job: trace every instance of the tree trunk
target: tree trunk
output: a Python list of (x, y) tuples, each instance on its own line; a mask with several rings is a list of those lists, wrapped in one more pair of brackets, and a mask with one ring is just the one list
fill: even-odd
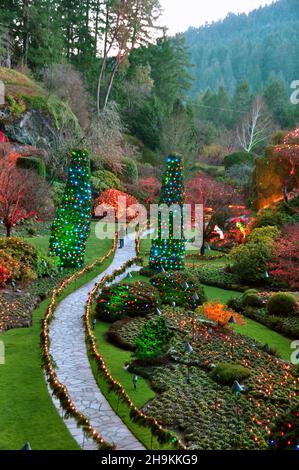
[(200, 255), (203, 256), (205, 255), (205, 241), (203, 241), (200, 251)]
[(6, 225), (6, 236), (7, 238), (11, 236), (11, 233), (12, 229), (11, 225)]
[(104, 48), (103, 56), (103, 60), (101, 66), (98, 82), (97, 93), (97, 110), (98, 116), (100, 115), (101, 105), (100, 106), (101, 94), (101, 87), (102, 81), (106, 66), (108, 51), (107, 52), (108, 44), (108, 39), (109, 19), (110, 7), (110, 3), (108, 0), (106, 3), (106, 10), (105, 27)]
[(105, 99), (104, 104), (103, 110), (105, 111), (107, 107), (109, 99), (111, 93), (114, 80), (116, 73), (118, 69), (118, 62), (116, 62), (116, 64), (112, 71), (110, 78), (108, 87)]
[(100, 107), (101, 89), (101, 85), (105, 69), (106, 65), (106, 57), (104, 57), (101, 65), (99, 77), (98, 81), (97, 92), (97, 111), (99, 117), (101, 109)]

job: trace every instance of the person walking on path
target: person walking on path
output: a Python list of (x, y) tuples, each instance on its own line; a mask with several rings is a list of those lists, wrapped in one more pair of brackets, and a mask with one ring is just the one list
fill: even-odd
[(119, 247), (120, 249), (124, 248), (126, 232), (125, 226), (123, 225), (121, 225), (119, 231)]

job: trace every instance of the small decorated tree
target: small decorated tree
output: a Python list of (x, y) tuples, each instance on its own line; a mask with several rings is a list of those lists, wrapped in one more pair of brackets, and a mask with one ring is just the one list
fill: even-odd
[(72, 154), (72, 158), (68, 168), (68, 179), (63, 200), (57, 211), (55, 219), (51, 229), (50, 246), (50, 255), (58, 257), (60, 266), (65, 267), (77, 268), (81, 267), (84, 262), (86, 243), (90, 231), (90, 227), (92, 204), (92, 195), (90, 179), (90, 170), (88, 152), (80, 150), (73, 150)]
[(161, 193), (160, 204), (169, 207), (174, 206), (175, 208), (169, 215), (168, 220), (163, 220), (159, 211), (157, 237), (152, 241), (149, 266), (158, 271), (171, 271), (184, 269), (185, 263), (184, 254), (185, 256), (185, 243), (183, 231), (183, 207), (185, 198), (185, 194), (183, 178), (183, 157), (176, 155), (170, 155), (167, 159), (167, 167), (164, 176)]
[(155, 322), (151, 320), (147, 322), (141, 331), (140, 335), (136, 339), (135, 345), (136, 347), (136, 354), (137, 358), (142, 360), (147, 359), (153, 359), (161, 355), (167, 348), (172, 337), (173, 337), (173, 333), (169, 329), (164, 318), (159, 317), (157, 321)]

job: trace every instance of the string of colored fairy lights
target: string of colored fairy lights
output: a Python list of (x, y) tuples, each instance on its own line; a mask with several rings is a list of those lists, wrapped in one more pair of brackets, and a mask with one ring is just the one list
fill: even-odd
[[(158, 271), (169, 271), (180, 270), (184, 268), (185, 242), (183, 235), (183, 205), (185, 201), (185, 192), (183, 178), (183, 169), (184, 171), (183, 157), (176, 155), (170, 155), (167, 159), (167, 165), (164, 176), (161, 193), (160, 205), (165, 205), (169, 207), (174, 206), (174, 209), (167, 218), (161, 216), (161, 211), (158, 215), (157, 239), (152, 240), (149, 263), (150, 267)], [(180, 221), (180, 227), (177, 226)], [(174, 233), (180, 230), (180, 233)]]
[[(297, 403), (299, 379), (294, 372), (291, 364), (283, 363), (278, 359), (268, 357), (270, 362), (268, 369), (259, 371), (255, 379), (255, 390), (251, 389), (248, 393), (243, 396), (244, 401), (246, 398), (251, 405), (250, 423), (248, 423), (248, 431), (256, 444), (260, 445), (262, 435), (266, 435), (269, 439), (269, 443), (273, 447), (279, 446), (278, 438), (274, 436), (270, 426), (274, 418), (280, 416), (275, 405), (279, 403), (287, 408), (293, 404)], [(187, 333), (191, 335), (193, 330), (193, 342), (191, 343), (194, 351), (199, 357), (205, 357), (201, 362), (201, 367), (209, 369), (211, 361), (216, 364), (218, 360), (222, 362), (224, 357), (230, 362), (236, 362), (236, 357), (231, 353), (232, 334), (224, 329), (220, 330), (217, 326), (217, 333), (210, 334), (210, 327), (200, 323), (192, 324), (192, 318), (181, 309), (167, 308), (163, 310), (163, 315), (182, 332)], [(262, 360), (262, 352), (249, 347), (244, 352), (245, 341), (240, 337), (235, 337), (235, 350), (237, 352), (242, 350), (243, 358), (239, 357), (240, 364), (248, 368), (254, 368), (254, 358)], [(299, 445), (298, 438), (293, 437), (287, 440), (287, 448), (299, 449)], [(284, 398), (277, 398), (276, 394), (278, 387), (289, 390)], [(275, 378), (272, 372), (272, 364), (276, 366), (280, 369), (280, 378), (278, 382)], [(217, 347), (215, 341), (219, 341), (224, 346), (222, 350), (217, 351)], [(210, 349), (210, 355), (207, 354)]]
[(55, 219), (52, 225), (51, 231), (49, 251), (51, 256), (57, 256), (59, 265), (63, 267), (70, 267), (79, 268), (83, 265), (86, 247), (86, 243), (89, 235), (90, 229), (92, 206), (92, 191), (90, 179), (90, 165), (87, 151), (77, 150), (72, 150), (72, 158), (68, 167), (68, 179), (63, 200), (56, 213)]
[(66, 386), (61, 383), (58, 378), (50, 351), (49, 326), (53, 318), (56, 305), (60, 295), (68, 285), (93, 269), (97, 265), (102, 265), (115, 251), (117, 244), (117, 239), (115, 236), (113, 243), (113, 247), (108, 253), (99, 260), (97, 260), (63, 281), (60, 286), (52, 291), (51, 300), (42, 323), (42, 331), (41, 335), (42, 353), (43, 364), (48, 382), (55, 396), (59, 399), (61, 406), (65, 411), (65, 416), (72, 416), (77, 422), (78, 426), (81, 426), (85, 435), (91, 437), (101, 450), (108, 449), (113, 450), (115, 446), (107, 443), (101, 435), (92, 426), (87, 418), (80, 412), (72, 401)]
[(102, 356), (98, 350), (96, 341), (91, 324), (91, 316), (92, 306), (97, 294), (105, 285), (113, 282), (117, 277), (126, 272), (129, 267), (138, 262), (137, 258), (128, 262), (120, 269), (116, 270), (110, 275), (102, 279), (94, 288), (88, 297), (84, 319), (86, 337), (86, 341), (90, 348), (91, 356), (95, 361), (99, 370), (103, 375), (115, 393), (119, 394), (122, 400), (127, 404), (130, 409), (130, 415), (132, 419), (139, 422), (144, 425), (151, 427), (153, 434), (157, 435), (162, 442), (171, 442), (178, 449), (186, 449), (183, 443), (172, 433), (164, 429), (162, 425), (157, 419), (148, 416), (136, 407), (126, 392), (123, 386), (117, 381), (113, 377)]

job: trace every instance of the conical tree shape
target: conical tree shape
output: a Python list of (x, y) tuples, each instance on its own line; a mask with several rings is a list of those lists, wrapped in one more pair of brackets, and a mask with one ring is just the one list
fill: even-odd
[(161, 192), (160, 205), (166, 205), (168, 208), (176, 204), (176, 210), (166, 218), (162, 218), (159, 210), (157, 238), (153, 240), (151, 246), (150, 259), (149, 263), (150, 267), (158, 271), (171, 271), (184, 269), (185, 265), (185, 241), (183, 237), (183, 208), (185, 197), (185, 193), (183, 177), (184, 162), (182, 157), (178, 155), (170, 155), (167, 159), (167, 165), (163, 180), (162, 188)]
[(90, 232), (90, 228), (92, 205), (92, 195), (90, 179), (90, 163), (87, 151), (77, 150), (72, 150), (72, 157), (68, 169), (68, 179), (62, 203), (57, 210), (55, 218), (51, 228), (50, 246), (49, 250), (51, 256), (56, 256), (61, 267), (77, 268), (81, 267), (84, 262), (86, 243)]

